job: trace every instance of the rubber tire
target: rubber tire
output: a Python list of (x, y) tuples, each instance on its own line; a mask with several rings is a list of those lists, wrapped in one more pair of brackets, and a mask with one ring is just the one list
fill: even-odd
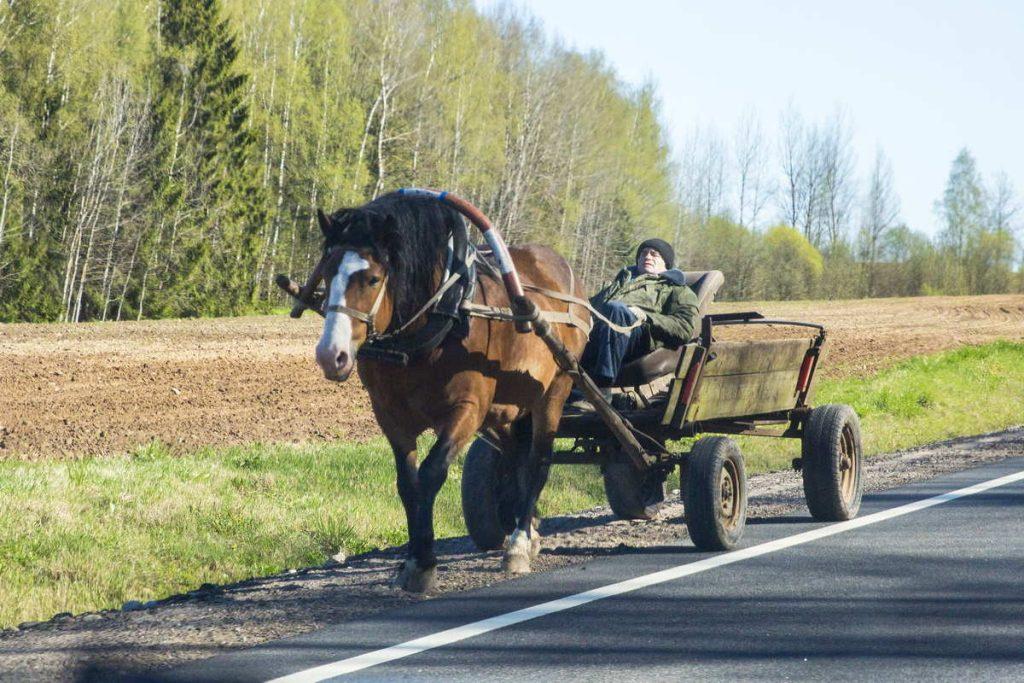
[[(805, 499), (814, 520), (831, 522), (850, 520), (858, 514), (863, 491), (861, 434), (858, 416), (851, 406), (841, 404), (829, 404), (814, 408), (804, 425), (801, 466)], [(855, 479), (848, 495), (842, 494), (842, 440), (844, 429), (848, 429), (855, 455), (852, 468)]]
[[(685, 500), (686, 523), (690, 537), (697, 548), (704, 551), (718, 551), (731, 549), (741, 540), (745, 527), (747, 504), (747, 483), (742, 455), (735, 441), (726, 437), (717, 436), (701, 438), (694, 445), (688, 459)], [(725, 525), (722, 514), (722, 495), (721, 478), (723, 467), (731, 466), (734, 472), (734, 495), (737, 499), (738, 508), (734, 525)]]
[(485, 551), (500, 549), (504, 545), (506, 537), (515, 529), (514, 503), (518, 489), (514, 470), (501, 452), (485, 440), (477, 438), (472, 444), (465, 455), (461, 486), (463, 517), (471, 539), (478, 549)]
[(679, 478), (680, 484), (679, 491), (680, 501), (684, 507), (684, 515), (686, 514), (687, 508), (687, 503), (686, 499), (687, 495), (687, 484), (689, 476), (689, 464), (685, 459), (678, 465), (679, 473)]
[(657, 481), (650, 479), (648, 473), (638, 470), (629, 462), (614, 459), (618, 454), (613, 452), (611, 461), (604, 464), (601, 469), (606, 497), (613, 512), (619, 519), (636, 520), (651, 520), (656, 513), (658, 504), (664, 501), (664, 478)]
[(623, 462), (608, 462), (601, 469), (606, 497), (613, 512), (619, 519), (640, 520), (651, 519), (646, 510), (643, 493), (643, 473), (639, 471), (629, 463)]

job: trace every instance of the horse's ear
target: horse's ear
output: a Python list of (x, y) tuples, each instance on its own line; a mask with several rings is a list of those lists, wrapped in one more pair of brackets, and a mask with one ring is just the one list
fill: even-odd
[(328, 236), (331, 231), (332, 225), (331, 221), (325, 213), (319, 208), (317, 208), (317, 217), (320, 228), (325, 238)]

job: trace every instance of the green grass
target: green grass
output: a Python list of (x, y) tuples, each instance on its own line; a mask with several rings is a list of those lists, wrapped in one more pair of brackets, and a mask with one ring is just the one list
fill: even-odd
[[(155, 443), (126, 457), (44, 462), (0, 462), (0, 628), (46, 618), (60, 611), (78, 612), (119, 606), (125, 601), (155, 599), (210, 583), (223, 583), (321, 563), (341, 549), (350, 554), (406, 542), (404, 516), (395, 491), (392, 459), (382, 439), (365, 444), (295, 447), (258, 444), (224, 449), (204, 449), (182, 458)], [(867, 453), (885, 452), (954, 436), (999, 429), (1020, 422), (1019, 409), (1024, 403), (1024, 344), (1001, 342), (907, 361), (870, 377), (821, 383), (816, 403), (851, 403), (861, 415)], [(545, 514), (565, 513), (605, 502), (599, 476), (594, 467), (557, 467), (542, 500)], [(796, 441), (746, 438), (740, 440), (750, 472), (784, 468), (799, 451)], [(435, 526), (439, 537), (464, 534), (458, 497), (461, 468), (456, 465), (438, 501)]]

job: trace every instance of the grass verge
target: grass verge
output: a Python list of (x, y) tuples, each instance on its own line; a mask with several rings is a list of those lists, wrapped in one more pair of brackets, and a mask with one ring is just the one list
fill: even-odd
[[(61, 613), (119, 607), (125, 600), (152, 600), (210, 583), (223, 583), (321, 563), (341, 549), (350, 554), (406, 541), (404, 515), (394, 490), (392, 458), (382, 440), (366, 444), (294, 447), (258, 444), (224, 449), (205, 449), (181, 458), (156, 443), (125, 457), (62, 462), (0, 462), (0, 628)], [(906, 361), (870, 377), (821, 382), (815, 403), (850, 403), (860, 413), (867, 454), (886, 452), (951, 437), (1000, 429), (1020, 422), (1019, 406), (1024, 405), (1024, 344), (999, 342)], [(557, 467), (542, 500), (545, 514), (560, 514), (605, 502), (599, 475), (594, 467)], [(740, 439), (750, 472), (786, 468), (800, 447), (794, 440)], [(435, 526), (439, 537), (464, 534), (458, 497), (461, 468), (456, 465), (438, 500)]]

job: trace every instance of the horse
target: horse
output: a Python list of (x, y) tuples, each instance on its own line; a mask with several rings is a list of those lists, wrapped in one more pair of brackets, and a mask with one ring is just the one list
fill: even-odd
[[(515, 508), (516, 525), (508, 540), (501, 564), (508, 574), (527, 573), (541, 546), (534, 519), (537, 500), (547, 479), (554, 438), (572, 382), (537, 336), (518, 332), (512, 321), (474, 317), (463, 334), (451, 334), (437, 347), (401, 365), (371, 356), (358, 359), (358, 376), (367, 390), (374, 414), (394, 454), (398, 492), (406, 514), (409, 541), (407, 555), (395, 583), (409, 592), (428, 592), (435, 587), (437, 559), (434, 550), (433, 507), (453, 460), (481, 430), (498, 439), (505, 457), (512, 457), (520, 486)], [(375, 331), (414, 330), (425, 323), (417, 315), (438, 290), (444, 273), (450, 236), (464, 218), (452, 208), (432, 199), (389, 193), (359, 207), (339, 210), (329, 216), (319, 213), (324, 242), (322, 269), (327, 307), (322, 335), (316, 347), (316, 360), (327, 380), (345, 382), (351, 375), (359, 349)], [(583, 298), (567, 261), (549, 247), (525, 245), (507, 250), (524, 284), (533, 286), (528, 295), (541, 310), (567, 312), (572, 304), (537, 293), (536, 288)], [(479, 275), (472, 301), (492, 306), (508, 306), (508, 297), (498, 277)], [(588, 336), (579, 326), (556, 325), (555, 332), (567, 349), (579, 357)], [(421, 463), (417, 460), (417, 437), (431, 429), (437, 439)], [(531, 421), (529, 450), (522, 446), (524, 419)], [(589, 313), (582, 311), (581, 317), (589, 325)]]

